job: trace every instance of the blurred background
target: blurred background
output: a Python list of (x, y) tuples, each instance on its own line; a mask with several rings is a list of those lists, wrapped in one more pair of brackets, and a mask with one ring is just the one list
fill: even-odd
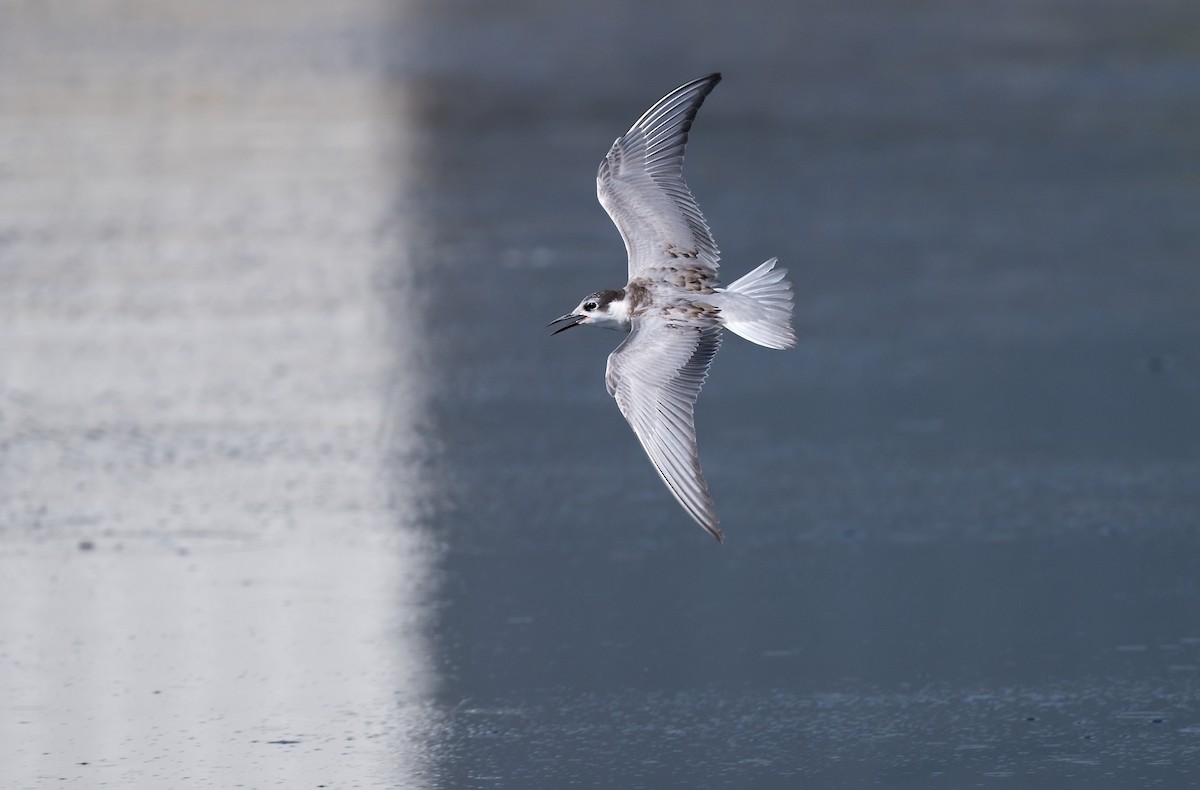
[[(1200, 768), (1200, 10), (1190, 2), (517, 2), (402, 0), (204, 2), (0, 0), (0, 744), (4, 787), (863, 787), (1184, 787)], [(621, 337), (593, 330), (550, 338), (543, 326), (591, 291), (625, 283), (624, 248), (594, 197), (594, 171), (614, 138), (674, 86), (717, 69), (725, 74), (695, 124), (685, 172), (722, 248), (728, 281), (777, 254), (796, 283), (798, 348), (779, 353), (727, 338), (696, 411), (701, 454), (728, 540), (717, 546), (670, 499), (603, 387), (604, 359)]]

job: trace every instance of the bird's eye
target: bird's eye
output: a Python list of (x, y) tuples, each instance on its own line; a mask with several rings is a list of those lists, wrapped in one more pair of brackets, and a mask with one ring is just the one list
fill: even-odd
[(590, 301), (584, 304), (584, 308), (587, 312), (593, 310), (597, 308), (597, 302)]

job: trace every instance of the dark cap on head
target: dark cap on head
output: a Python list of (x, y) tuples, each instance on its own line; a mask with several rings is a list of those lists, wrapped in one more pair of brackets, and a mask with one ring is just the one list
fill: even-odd
[(588, 300), (594, 300), (597, 304), (597, 309), (602, 309), (613, 301), (618, 301), (624, 298), (625, 294), (624, 290), (607, 290), (596, 292)]

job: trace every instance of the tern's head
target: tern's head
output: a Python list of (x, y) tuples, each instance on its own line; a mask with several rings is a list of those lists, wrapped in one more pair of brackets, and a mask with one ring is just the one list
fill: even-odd
[(579, 325), (591, 325), (621, 331), (629, 331), (631, 325), (625, 290), (607, 290), (593, 293), (584, 298), (573, 311), (554, 320), (550, 325), (566, 322), (563, 326), (556, 330), (554, 334)]

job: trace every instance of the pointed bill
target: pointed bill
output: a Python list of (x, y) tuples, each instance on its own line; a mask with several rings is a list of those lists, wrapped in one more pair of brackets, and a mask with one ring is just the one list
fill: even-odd
[(567, 314), (555, 319), (546, 325), (548, 327), (564, 322), (568, 322), (550, 334), (555, 335), (568, 329), (578, 326), (585, 316), (574, 314)]

